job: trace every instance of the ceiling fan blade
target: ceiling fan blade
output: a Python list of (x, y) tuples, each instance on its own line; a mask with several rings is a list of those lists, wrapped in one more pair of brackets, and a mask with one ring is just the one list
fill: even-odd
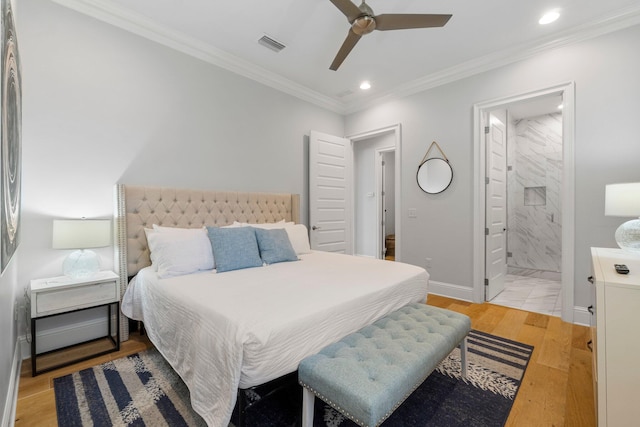
[(329, 68), (334, 71), (337, 70), (356, 44), (360, 40), (361, 36), (355, 33), (350, 29), (346, 38), (336, 56), (334, 60)]
[(421, 28), (442, 27), (448, 22), (452, 15), (448, 14), (382, 14), (374, 17), (376, 24), (376, 29), (381, 31), (403, 29)]
[(353, 23), (353, 22), (358, 16), (362, 15), (362, 11), (353, 3), (349, 0), (330, 0), (348, 19), (349, 23)]

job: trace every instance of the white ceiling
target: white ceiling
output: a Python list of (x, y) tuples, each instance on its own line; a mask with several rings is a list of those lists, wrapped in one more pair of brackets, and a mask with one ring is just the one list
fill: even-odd
[[(375, 13), (449, 13), (454, 15), (444, 28), (377, 31), (363, 37), (337, 72), (328, 68), (347, 34), (349, 25), (343, 14), (328, 0), (221, 1), (217, 0), (53, 0), (59, 3), (162, 43), (304, 99), (342, 113), (354, 111), (383, 98), (412, 93), (523, 58), (539, 51), (640, 23), (640, 0), (368, 0)], [(277, 54), (256, 42), (265, 34), (287, 46)], [(549, 9), (559, 9), (561, 19), (543, 27), (536, 21)], [(362, 80), (369, 80), (373, 87), (365, 93), (357, 87)]]

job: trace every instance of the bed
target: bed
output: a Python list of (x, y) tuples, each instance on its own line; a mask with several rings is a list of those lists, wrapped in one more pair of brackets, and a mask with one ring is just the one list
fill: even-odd
[[(425, 302), (429, 275), (424, 269), (405, 264), (309, 250), (305, 227), (299, 223), (299, 197), (288, 194), (236, 193), (118, 185), (116, 192), (117, 261), (123, 294), (123, 311), (131, 319), (143, 321), (150, 340), (186, 383), (191, 393), (192, 406), (210, 426), (227, 426), (237, 398), (237, 390), (258, 386), (296, 371), (299, 361), (360, 328), (411, 302)], [(240, 233), (237, 229), (254, 230), (257, 235), (282, 235), (285, 229), (295, 253), (295, 260), (221, 272), (224, 259), (216, 247), (220, 233), (212, 237), (217, 270), (203, 269), (185, 274), (163, 276), (157, 258), (151, 263), (147, 234), (154, 228), (164, 227), (198, 229), (208, 225), (213, 232)], [(297, 239), (303, 229), (307, 247)], [(122, 329), (125, 340), (129, 329)], [(153, 246), (156, 237), (148, 237)]]

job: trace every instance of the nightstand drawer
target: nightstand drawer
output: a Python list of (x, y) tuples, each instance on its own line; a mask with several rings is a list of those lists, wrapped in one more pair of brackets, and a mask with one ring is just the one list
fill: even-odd
[(117, 287), (117, 281), (96, 283), (77, 287), (72, 287), (60, 289), (56, 289), (48, 292), (46, 291), (38, 293), (34, 301), (36, 317), (74, 310), (104, 304), (110, 302), (114, 302), (118, 300)]

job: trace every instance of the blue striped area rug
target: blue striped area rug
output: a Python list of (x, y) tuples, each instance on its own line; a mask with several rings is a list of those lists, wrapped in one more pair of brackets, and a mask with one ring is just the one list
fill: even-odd
[[(189, 391), (179, 377), (156, 350), (152, 349), (62, 377), (54, 379), (54, 386), (59, 426), (204, 426), (204, 420), (192, 410), (189, 401)], [(413, 394), (383, 423), (383, 427), (405, 427), (502, 426), (506, 421), (517, 393), (533, 350), (531, 346), (477, 331), (471, 331), (468, 338), (468, 354), (469, 366), (466, 379), (461, 379), (461, 366), (459, 349), (454, 350)], [(275, 427), (300, 425), (301, 401), (301, 389), (296, 383), (262, 400), (260, 389), (246, 391), (248, 400), (254, 403), (246, 415), (247, 427)], [(314, 427), (354, 427), (354, 423), (317, 399)]]

